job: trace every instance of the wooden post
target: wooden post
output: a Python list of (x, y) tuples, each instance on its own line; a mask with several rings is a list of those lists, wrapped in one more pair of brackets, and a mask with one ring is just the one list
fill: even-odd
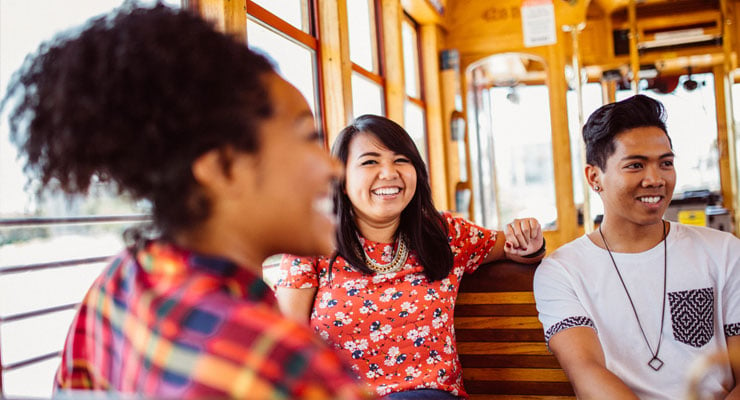
[(563, 110), (567, 110), (567, 85), (563, 76), (566, 57), (564, 46), (564, 32), (558, 31), (558, 43), (547, 48), (547, 84), (549, 89), (550, 105), (553, 164), (553, 175), (556, 193), (556, 205), (558, 212), (557, 238), (547, 238), (548, 242), (553, 244), (555, 248), (574, 239), (579, 236), (577, 217), (573, 196), (572, 161), (570, 146), (570, 133), (567, 115)]
[(426, 126), (429, 150), (429, 169), (433, 200), (437, 208), (445, 210), (450, 209), (447, 192), (447, 184), (448, 180), (446, 148), (450, 137), (449, 128), (449, 122), (445, 124), (445, 119), (442, 112), (439, 59), (438, 53), (440, 38), (436, 25), (430, 24), (425, 24), (420, 27), (419, 31), (421, 46), (420, 71), (423, 78), (424, 96), (426, 107)]
[(319, 43), (319, 56), (321, 67), (321, 81), (323, 86), (324, 106), (324, 118), (328, 145), (333, 144), (339, 132), (348, 124), (352, 117), (352, 102), (351, 81), (352, 65), (350, 60), (346, 1), (318, 0), (319, 31), (321, 39)]
[(633, 90), (635, 94), (639, 94), (639, 73), (640, 67), (639, 60), (639, 56), (637, 44), (638, 40), (638, 34), (636, 10), (636, 0), (630, 0), (628, 7), (629, 22), (630, 32), (629, 36), (630, 40), (629, 44), (630, 50), (630, 60), (632, 75)]
[(403, 12), (399, 0), (383, 0), (381, 9), (382, 30), (382, 39), (385, 64), (384, 68), (386, 103), (386, 116), (401, 125), (404, 126), (405, 95), (404, 67), (402, 41), (402, 26)]
[[(720, 5), (723, 24), (723, 31), (722, 31), (724, 59), (722, 75), (722, 85), (724, 89), (724, 104), (726, 132), (725, 137), (729, 163), (728, 167), (729, 171), (729, 188), (726, 188), (724, 180), (722, 185), (723, 191), (724, 205), (734, 217), (734, 232), (738, 232), (740, 228), (740, 215), (736, 212), (740, 210), (740, 198), (738, 198), (738, 163), (734, 113), (732, 87), (734, 80), (733, 44), (732, 14), (728, 0), (720, 0)], [(717, 106), (717, 115), (719, 123), (720, 110)], [(728, 195), (732, 200), (728, 201)]]
[(192, 11), (200, 15), (205, 19), (213, 23), (218, 30), (227, 34), (232, 35), (240, 41), (246, 43), (246, 1), (242, 0), (189, 0), (186, 6)]
[[(452, 114), (455, 110), (455, 103), (456, 89), (459, 85), (460, 74), (459, 67), (455, 69), (440, 64), (440, 69), (439, 76), (441, 91), (441, 106), (443, 135), (445, 135), (444, 142), (447, 146), (445, 151), (446, 157), (447, 188), (446, 189), (448, 197), (447, 201), (450, 207), (456, 207), (455, 197), (454, 199), (456, 185), (460, 179), (461, 175), (460, 166), (460, 160), (457, 153), (457, 142), (453, 142), (451, 139), (452, 134), (451, 129), (451, 125)], [(472, 215), (469, 216), (472, 220)]]

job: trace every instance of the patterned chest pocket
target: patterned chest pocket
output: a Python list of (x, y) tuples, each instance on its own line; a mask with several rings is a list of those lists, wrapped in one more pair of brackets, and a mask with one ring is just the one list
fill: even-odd
[(678, 341), (698, 348), (703, 346), (709, 342), (713, 336), (714, 332), (714, 297), (713, 288), (698, 289), (675, 292), (668, 293), (670, 305), (674, 338)]

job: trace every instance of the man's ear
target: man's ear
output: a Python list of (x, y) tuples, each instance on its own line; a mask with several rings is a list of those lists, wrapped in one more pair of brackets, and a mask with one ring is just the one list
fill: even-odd
[(601, 177), (602, 173), (601, 169), (597, 166), (587, 164), (585, 167), (585, 176), (588, 183), (591, 188), (597, 192), (597, 193), (601, 191), (603, 187), (601, 183)]

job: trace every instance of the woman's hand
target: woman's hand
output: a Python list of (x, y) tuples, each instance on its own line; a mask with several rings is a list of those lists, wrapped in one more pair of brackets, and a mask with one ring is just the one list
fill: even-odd
[[(525, 218), (521, 219), (516, 219), (512, 222), (506, 225), (504, 232), (506, 240), (504, 246), (504, 251), (507, 258), (519, 261), (528, 261), (532, 262), (540, 260), (545, 255), (543, 250), (541, 255), (534, 255), (543, 248), (544, 240), (541, 227), (538, 221), (533, 218)], [(527, 257), (532, 255), (535, 257)]]

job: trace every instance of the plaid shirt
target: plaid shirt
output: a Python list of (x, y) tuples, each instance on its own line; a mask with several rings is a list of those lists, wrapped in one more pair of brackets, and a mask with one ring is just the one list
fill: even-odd
[(246, 269), (224, 259), (202, 256), (159, 242), (151, 242), (134, 257), (127, 250), (120, 254), (95, 282), (83, 301), (70, 329), (56, 379), (58, 389), (83, 389), (112, 390), (143, 395), (174, 398), (221, 397), (260, 399), (303, 398), (367, 398), (351, 370), (308, 329), (279, 315), (273, 293), (261, 279)]

